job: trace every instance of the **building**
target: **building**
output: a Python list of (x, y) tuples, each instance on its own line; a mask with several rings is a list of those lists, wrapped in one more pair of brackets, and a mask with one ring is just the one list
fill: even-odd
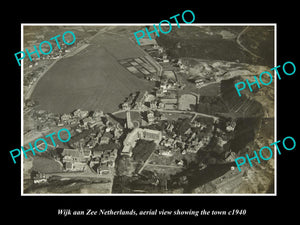
[(135, 145), (134, 146), (128, 143), (129, 144), (124, 144), (124, 146), (122, 150), (121, 155), (126, 155), (130, 157), (132, 156), (132, 149)]
[(133, 123), (131, 119), (131, 115), (130, 111), (127, 111), (126, 113), (127, 123), (127, 127), (128, 129), (132, 129), (134, 127)]
[(99, 157), (100, 158), (103, 156), (104, 152), (104, 151), (97, 148), (96, 148), (94, 149), (93, 150), (93, 158)]
[(162, 107), (163, 108), (167, 110), (176, 110), (177, 108), (177, 104), (172, 104), (166, 103), (168, 104), (163, 104)]
[(87, 153), (89, 156), (89, 152), (86, 151), (86, 152), (78, 150), (79, 149), (64, 149), (62, 153), (63, 158), (63, 162), (66, 170), (77, 171), (83, 171), (89, 158), (88, 156), (87, 158)]
[(168, 104), (177, 104), (177, 98), (161, 98), (160, 101), (161, 103)]
[(226, 152), (225, 155), (225, 161), (230, 162), (234, 162), (236, 158), (236, 153), (234, 152), (228, 151), (230, 152)]
[(138, 129), (137, 134), (138, 134), (138, 138), (143, 140), (154, 141), (158, 145), (162, 138), (162, 134), (161, 131), (148, 129)]
[(130, 110), (131, 106), (130, 108), (130, 103), (129, 102), (126, 102), (122, 103), (122, 110)]
[(86, 160), (90, 159), (91, 155), (91, 151), (89, 150), (82, 150), (83, 156)]
[(233, 120), (234, 121), (230, 121), (226, 123), (226, 131), (231, 132), (232, 130), (233, 132), (236, 126), (236, 122)]
[(173, 156), (173, 152), (170, 150), (160, 150), (159, 153), (159, 155), (170, 157)]
[(149, 124), (153, 123), (155, 120), (154, 112), (153, 111), (149, 111), (147, 114), (147, 119)]
[(108, 165), (107, 164), (107, 163), (103, 164), (100, 164), (98, 168), (97, 169), (97, 173), (101, 175), (105, 175), (110, 173), (110, 169)]
[(93, 120), (91, 117), (87, 117), (83, 119), (82, 118), (82, 122), (84, 126), (88, 126)]
[(62, 120), (60, 121), (64, 121), (62, 122), (70, 120), (72, 117), (70, 114), (63, 114), (60, 119)]
[(64, 149), (62, 153), (63, 159), (63, 161), (71, 161), (78, 162), (85, 161), (84, 156), (80, 150), (76, 149)]
[(93, 138), (91, 140), (90, 139), (86, 145), (90, 148), (96, 147), (94, 146), (97, 144), (97, 140)]
[(82, 119), (88, 116), (89, 112), (90, 111), (86, 111), (78, 109), (74, 111), (73, 114), (73, 115)]
[(95, 118), (100, 118), (104, 116), (104, 113), (101, 111), (94, 111), (92, 116)]
[(108, 136), (104, 136), (102, 137), (101, 137), (99, 145), (100, 144), (101, 145), (105, 144), (109, 144), (110, 138)]
[(150, 104), (150, 108), (153, 109), (157, 109), (157, 101), (153, 100), (155, 101), (151, 101)]
[(86, 163), (78, 162), (74, 162), (72, 165), (72, 166), (71, 170), (74, 171), (84, 171), (84, 169), (86, 165)]
[(148, 129), (135, 128), (132, 132), (128, 134), (123, 143), (123, 151), (122, 149), (121, 155), (127, 155), (131, 157), (132, 155), (132, 149), (135, 147), (136, 143), (137, 140), (141, 139), (143, 140), (154, 141), (154, 143), (158, 145), (160, 142), (162, 138), (162, 134), (161, 131)]
[(140, 92), (135, 100), (134, 104), (134, 108), (142, 109), (141, 108), (143, 107), (146, 95), (146, 93), (142, 94)]

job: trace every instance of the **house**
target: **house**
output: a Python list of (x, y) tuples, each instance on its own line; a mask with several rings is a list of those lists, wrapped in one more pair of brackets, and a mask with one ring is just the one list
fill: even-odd
[(236, 158), (236, 154), (237, 153), (233, 152), (229, 151), (231, 152), (226, 152), (225, 155), (225, 161), (230, 162), (234, 162)]
[(100, 164), (100, 165), (97, 169), (97, 173), (101, 175), (105, 175), (110, 173), (110, 170), (108, 165), (106, 164)]
[(93, 149), (93, 157), (97, 157), (101, 158), (102, 157), (104, 153), (103, 150), (98, 150), (100, 149), (97, 148)]
[(111, 139), (107, 136), (102, 136), (104, 137), (101, 137), (99, 145), (100, 144), (101, 145), (105, 144), (109, 144), (110, 140)]
[(155, 119), (154, 114), (154, 112), (153, 111), (149, 111), (147, 115), (147, 119), (149, 123), (153, 123)]
[(104, 113), (101, 111), (94, 111), (92, 117), (95, 118), (99, 118), (99, 120), (102, 116), (103, 118)]
[(183, 166), (184, 165), (184, 161), (182, 159), (180, 160), (176, 163), (178, 166)]
[(70, 161), (79, 162), (83, 161), (84, 162), (85, 160), (83, 155), (82, 152), (77, 149), (64, 149), (62, 153), (63, 159), (63, 161)]
[(78, 162), (74, 162), (72, 165), (72, 169), (70, 170), (75, 171), (83, 171), (86, 165), (86, 163)]
[(63, 158), (63, 162), (66, 170), (77, 171), (83, 171), (87, 161), (87, 159), (84, 154), (84, 152), (80, 151), (77, 149), (64, 149), (62, 153)]
[(115, 129), (114, 132), (114, 137), (115, 139), (119, 139), (120, 137), (123, 133), (121, 129)]
[(160, 150), (159, 153), (159, 155), (170, 157), (173, 156), (173, 152), (170, 150)]
[(151, 101), (150, 104), (150, 108), (153, 109), (157, 109), (157, 101), (153, 100), (155, 101)]
[(161, 98), (160, 101), (161, 103), (168, 104), (177, 104), (178, 101), (177, 98)]
[(115, 161), (108, 161), (107, 164), (109, 168), (114, 168), (115, 164)]
[(83, 119), (82, 118), (82, 122), (84, 126), (86, 126), (90, 124), (93, 120), (91, 117), (87, 117)]
[(110, 161), (110, 156), (109, 151), (104, 151), (104, 152), (100, 160), (101, 163), (108, 163), (106, 162)]
[(186, 149), (187, 154), (188, 153), (197, 153), (198, 151), (198, 149), (197, 148), (189, 147)]
[(83, 156), (85, 159), (90, 159), (91, 155), (91, 151), (89, 150), (82, 150)]
[(78, 109), (74, 111), (73, 114), (73, 115), (82, 119), (88, 116), (89, 112), (90, 111), (86, 111)]
[(97, 143), (97, 140), (94, 138), (92, 138), (92, 139), (88, 141), (87, 146), (90, 148), (94, 148)]
[(110, 160), (115, 160), (116, 159), (118, 150), (116, 149), (112, 149), (114, 150), (107, 150), (105, 151), (109, 153), (109, 156)]
[(231, 122), (227, 122), (226, 125), (226, 131), (231, 132), (232, 130), (233, 132), (236, 126), (236, 122), (234, 121), (229, 121)]
[(65, 124), (60, 121), (58, 121), (57, 124), (58, 128), (59, 127), (65, 126), (63, 125)]
[(160, 142), (162, 138), (162, 133), (161, 131), (148, 129), (134, 128), (133, 131), (128, 134), (123, 143), (123, 147), (124, 146), (122, 150), (121, 155), (127, 155), (131, 157), (132, 155), (132, 149), (135, 147), (136, 143), (137, 140), (141, 139), (143, 140), (154, 141), (154, 143), (158, 145)]

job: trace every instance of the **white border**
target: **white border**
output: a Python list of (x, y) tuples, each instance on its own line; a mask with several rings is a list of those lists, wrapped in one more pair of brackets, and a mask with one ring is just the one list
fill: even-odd
[[(115, 193), (107, 194), (30, 194), (24, 193), (23, 186), (23, 153), (21, 159), (21, 196), (170, 196), (168, 197), (177, 196), (188, 196), (192, 197), (197, 196), (257, 196), (277, 196), (277, 151), (274, 151), (274, 171), (274, 193), (266, 194), (255, 193), (253, 194), (199, 194), (195, 193), (191, 194), (131, 194), (119, 194)], [(117, 23), (97, 23), (93, 24), (89, 23), (85, 24), (86, 23), (21, 23), (21, 50), (24, 50), (23, 39), (24, 26), (143, 26), (148, 25), (152, 27), (153, 23), (131, 23), (127, 24)], [(180, 24), (180, 26), (195, 26), (193, 25), (202, 26), (274, 26), (274, 62), (277, 67), (277, 23), (193, 23), (191, 24)], [(22, 147), (24, 142), (23, 129), (23, 78), (23, 72), (24, 64), (22, 60), (21, 65), (21, 141)], [(275, 98), (274, 105), (274, 138), (277, 142), (277, 104), (277, 77), (274, 73), (275, 80), (274, 85)], [(175, 23), (170, 23), (173, 25), (178, 25)], [(153, 24), (158, 25), (158, 22)]]

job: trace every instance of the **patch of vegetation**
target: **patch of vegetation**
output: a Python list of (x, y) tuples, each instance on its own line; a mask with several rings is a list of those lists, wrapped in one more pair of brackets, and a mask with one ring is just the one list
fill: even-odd
[(153, 141), (139, 140), (138, 140), (135, 147), (132, 150), (133, 155), (133, 159), (136, 161), (146, 161), (153, 151), (155, 150), (156, 146), (154, 142)]
[(37, 171), (41, 173), (49, 173), (62, 172), (63, 169), (60, 163), (52, 159), (41, 157), (35, 156), (34, 160), (33, 161), (33, 165), (32, 170)]

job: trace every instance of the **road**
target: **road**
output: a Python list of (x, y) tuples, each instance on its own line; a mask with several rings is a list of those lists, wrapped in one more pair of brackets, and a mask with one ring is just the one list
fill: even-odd
[[(201, 116), (211, 118), (215, 120), (219, 119), (219, 117), (197, 112), (189, 111), (173, 110), (156, 109), (157, 111), (165, 113), (173, 113), (190, 114), (194, 114), (194, 116)], [(115, 115), (119, 113), (123, 113), (128, 111), (137, 112), (141, 112), (145, 110), (133, 109), (129, 109), (131, 110), (122, 110), (116, 111), (110, 114)]]
[(243, 45), (241, 44), (240, 37), (246, 32), (249, 27), (248, 26), (245, 28), (238, 34), (237, 39), (237, 41), (236, 39), (238, 45), (245, 51), (252, 55), (253, 56), (257, 58), (263, 58), (255, 54), (248, 49)]
[(151, 154), (150, 154), (148, 158), (138, 172), (139, 175), (148, 163), (152, 155), (154, 154), (155, 150), (154, 148)]
[[(40, 75), (35, 82), (31, 85), (29, 89), (24, 96), (25, 98), (25, 100), (30, 99), (31, 96), (38, 82), (59, 60), (63, 58), (67, 58), (75, 55), (80, 52), (84, 49), (90, 45), (91, 44), (84, 44), (80, 46), (79, 46), (74, 49), (74, 47), (73, 46), (73, 51), (64, 55), (64, 56), (54, 60), (51, 65), (49, 65), (45, 71), (41, 74)], [(104, 32), (106, 31), (105, 27), (104, 29), (98, 32), (90, 38), (90, 40), (94, 38), (98, 33)]]

